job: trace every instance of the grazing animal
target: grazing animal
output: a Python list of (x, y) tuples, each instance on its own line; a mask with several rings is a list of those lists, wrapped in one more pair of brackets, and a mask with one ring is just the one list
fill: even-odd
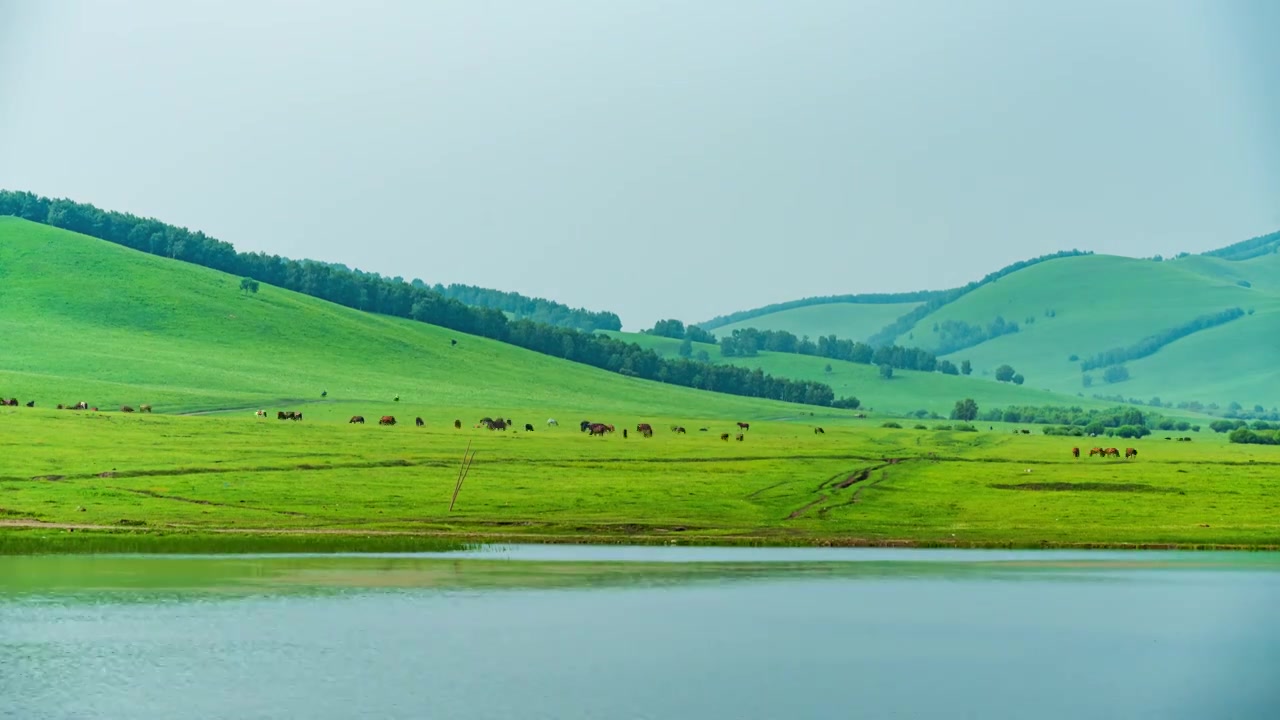
[(503, 419), (499, 418), (486, 423), (485, 426), (490, 430), (500, 430), (504, 431), (507, 429), (508, 423)]
[(593, 423), (588, 420), (584, 420), (580, 422), (580, 432), (586, 432), (590, 427)]
[(1135, 458), (1138, 454), (1136, 448), (1125, 448), (1125, 455), (1126, 459)]
[(135, 410), (131, 407), (126, 405), (126, 406), (121, 406), (120, 411), (126, 413), (131, 413)]
[(611, 433), (615, 431), (615, 427), (614, 426), (610, 424), (606, 424), (605, 426), (607, 430), (607, 431)]
[(26, 403), (26, 407), (30, 408), (34, 408), (35, 406), (35, 401), (33, 400)]
[(653, 432), (652, 426), (648, 423), (639, 423), (637, 426), (637, 432), (640, 432), (643, 436), (647, 438), (652, 436)]
[(256, 410), (255, 415), (257, 417), (261, 417), (265, 418), (266, 416), (266, 411), (261, 409), (257, 411)]
[(1030, 430), (1026, 429), (1022, 429), (1021, 431), (1020, 429), (1021, 434), (1025, 434), (1029, 435), (1030, 434)]
[(1072, 449), (1072, 453), (1074, 457), (1078, 458), (1080, 455), (1080, 448), (1078, 447), (1073, 447)]
[(56, 409), (61, 410), (65, 409), (64, 405), (62, 404), (58, 404), (56, 407)]
[(322, 390), (321, 397), (323, 398), (327, 397), (327, 390)]
[(76, 410), (85, 410), (89, 409), (87, 402), (81, 401), (75, 407)]
[(286, 417), (286, 413), (282, 411), (278, 411), (277, 414), (277, 419), (280, 420), (285, 420), (287, 416)]
[(355, 415), (350, 418), (349, 424), (365, 424), (365, 418), (360, 415)]
[(454, 424), (454, 428), (457, 429), (461, 429), (461, 422), (459, 419), (455, 419)]
[(1119, 450), (1113, 447), (1111, 448), (1106, 448), (1104, 451), (1104, 456), (1109, 457), (1119, 457)]
[(709, 428), (707, 427), (706, 427), (699, 428), (699, 431), (702, 432), (708, 432), (709, 430)]
[(515, 427), (513, 426), (515, 425), (512, 419), (508, 418), (505, 421), (506, 425)]
[(587, 428), (590, 436), (598, 436), (602, 437), (609, 431), (609, 427), (606, 425), (598, 423), (592, 423)]
[(719, 438), (723, 441), (728, 441), (729, 437), (730, 437), (729, 433), (722, 433)]
[(825, 430), (821, 427), (815, 427), (814, 429), (814, 433), (817, 434), (825, 434)]
[(303, 420), (303, 412), (295, 412), (291, 419), (295, 421), (299, 421)]
[(526, 423), (525, 426), (525, 431), (528, 432), (533, 432), (534, 428), (532, 424)]
[(398, 394), (396, 394), (393, 399), (394, 402), (399, 402), (400, 400), (400, 398)]
[(628, 439), (628, 432), (626, 428), (624, 428), (622, 432), (622, 435), (624, 439)]
[(396, 418), (393, 416), (382, 416), (379, 421), (379, 425), (392, 426), (396, 424)]
[(1099, 455), (1104, 455), (1103, 449), (1099, 447), (1095, 447), (1090, 449), (1089, 454), (1090, 458), (1091, 457)]
[(416, 417), (415, 419), (415, 423), (417, 427), (423, 427), (426, 425), (425, 424), (424, 420), (420, 417)]
[(92, 412), (97, 412), (98, 410), (99, 409), (95, 406), (93, 407), (91, 407), (90, 410)]
[(744, 435), (740, 433), (736, 435), (735, 439), (738, 441), (743, 441), (744, 439)]
[(16, 398), (11, 398), (7, 400), (0, 398), (0, 406), (17, 406), (18, 404)]
[(458, 345), (456, 339), (451, 339), (451, 347)]
[(550, 417), (546, 422), (548, 427), (558, 427), (558, 423), (556, 419)]
[(741, 430), (746, 431), (750, 429), (750, 424), (742, 422), (737, 422), (737, 427)]
[(139, 406), (139, 412), (152, 413), (152, 406), (149, 404), (143, 404)]

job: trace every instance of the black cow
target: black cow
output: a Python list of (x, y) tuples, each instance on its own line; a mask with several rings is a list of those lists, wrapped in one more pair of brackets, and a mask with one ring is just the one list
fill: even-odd
[(583, 420), (580, 424), (580, 432), (586, 432), (591, 425), (592, 425), (591, 421), (587, 420)]
[(528, 432), (533, 432), (534, 430), (532, 424), (526, 423), (525, 426), (525, 431)]
[(349, 420), (349, 424), (365, 424), (365, 418), (360, 415), (355, 415)]
[(421, 417), (417, 417), (416, 419), (415, 417), (415, 423), (417, 427), (422, 427), (426, 426), (424, 421)]

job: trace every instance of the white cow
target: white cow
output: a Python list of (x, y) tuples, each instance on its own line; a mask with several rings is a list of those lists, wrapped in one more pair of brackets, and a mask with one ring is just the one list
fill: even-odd
[(552, 426), (557, 426), (558, 428), (558, 423), (556, 419), (552, 418), (547, 420), (547, 424), (549, 427)]

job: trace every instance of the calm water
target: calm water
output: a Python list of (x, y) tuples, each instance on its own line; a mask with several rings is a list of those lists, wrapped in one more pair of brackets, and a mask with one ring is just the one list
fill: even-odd
[(453, 554), (380, 556), (94, 557), (0, 558), (0, 718), (558, 718), (1197, 718), (1280, 718), (1280, 556), (1260, 554), (1210, 554), (644, 548), (514, 547)]

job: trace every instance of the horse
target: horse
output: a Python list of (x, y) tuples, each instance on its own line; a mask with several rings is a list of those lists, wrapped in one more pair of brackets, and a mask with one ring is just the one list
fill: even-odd
[(749, 430), (750, 424), (742, 422), (737, 422), (737, 427), (741, 430), (745, 431)]

